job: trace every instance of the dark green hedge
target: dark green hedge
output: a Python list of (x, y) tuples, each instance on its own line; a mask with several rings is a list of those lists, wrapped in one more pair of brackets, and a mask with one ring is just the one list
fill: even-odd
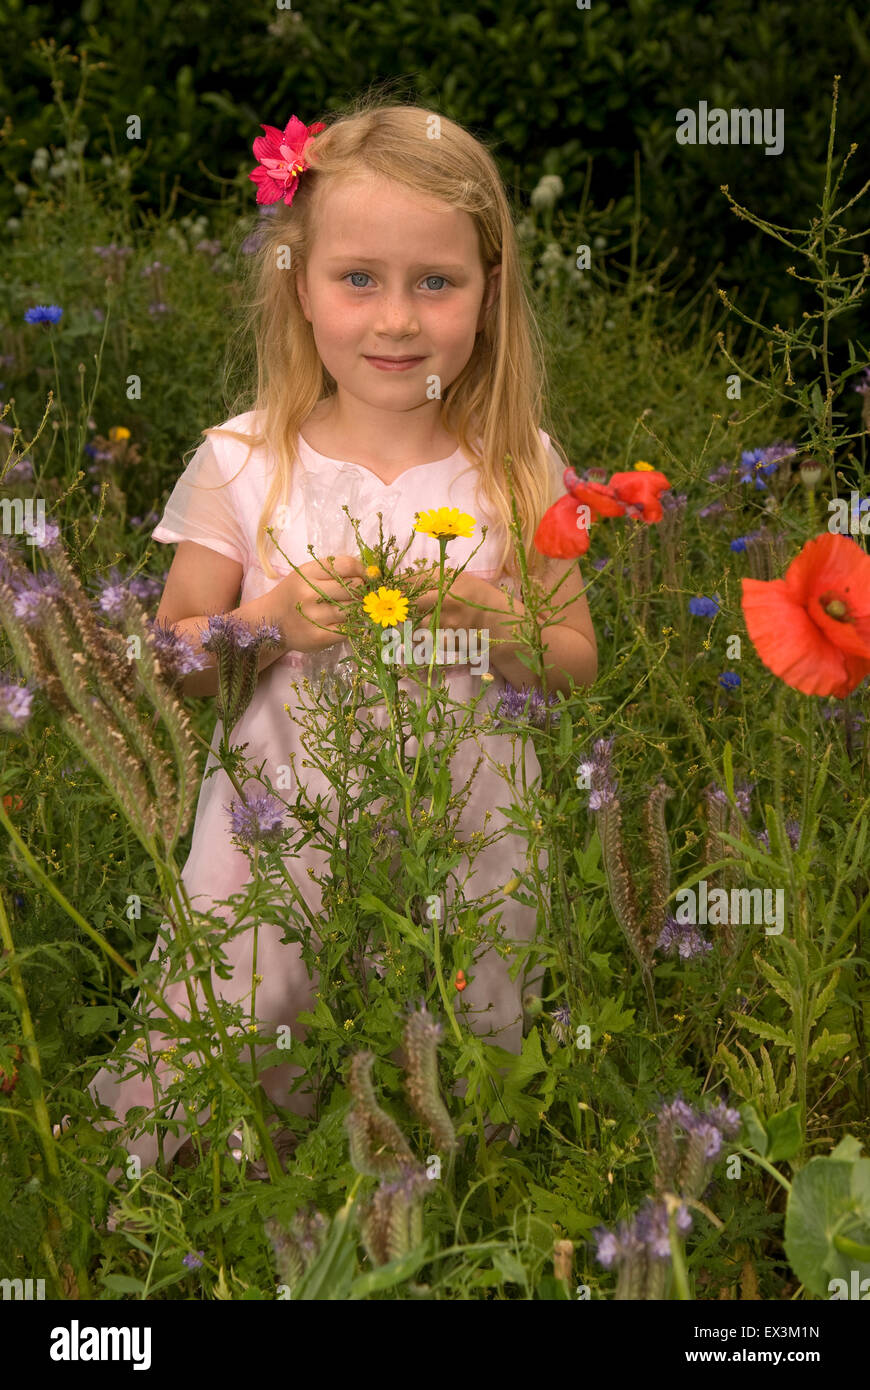
[[(266, 1), (88, 0), (73, 7), (6, 0), (0, 102), (12, 119), (6, 128), (0, 223), (18, 210), (15, 181), (27, 182), (33, 149), (58, 142), (49, 80), (32, 44), (41, 36), (88, 50), (108, 66), (93, 77), (83, 116), (89, 137), (86, 158), (126, 146), (125, 117), (138, 113), (151, 151), (136, 180), (154, 207), (162, 206), (177, 172), (187, 192), (213, 199), (221, 189), (212, 176), (232, 179), (253, 167), (249, 148), (261, 122), (281, 125), (293, 112), (310, 122), (341, 105), (350, 95), (384, 77), (406, 78), (405, 94), (462, 122), (491, 142), (519, 205), (544, 172), (558, 172), (567, 186), (563, 206), (570, 209), (582, 189), (587, 156), (594, 157), (592, 199), (600, 207), (633, 192), (635, 150), (642, 155), (642, 207), (649, 220), (648, 238), (697, 262), (696, 284), (723, 262), (720, 283), (771, 291), (771, 310), (784, 319), (797, 309), (780, 250), (729, 213), (719, 186), (727, 182), (737, 199), (782, 224), (806, 223), (822, 188), (833, 74), (841, 74), (840, 149), (863, 137), (870, 118), (870, 43), (864, 7), (803, 0), (726, 0), (714, 5), (631, 0), (623, 6), (595, 0), (583, 11), (571, 0), (485, 0), (467, 10), (438, 2), (411, 6), (404, 0), (318, 0), (291, 12)], [(702, 101), (721, 106), (782, 107), (786, 115), (783, 154), (767, 157), (762, 146), (677, 146), (675, 111)]]

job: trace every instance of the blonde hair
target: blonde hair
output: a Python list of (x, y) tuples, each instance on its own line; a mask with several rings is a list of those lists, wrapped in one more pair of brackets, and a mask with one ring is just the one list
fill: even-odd
[[(267, 552), (275, 553), (264, 527), (272, 524), (276, 506), (288, 501), (300, 427), (321, 399), (334, 395), (337, 385), (322, 363), (297, 294), (295, 274), (281, 268), (288, 247), (294, 272), (305, 267), (316, 231), (319, 195), (332, 179), (369, 174), (381, 176), (468, 213), (475, 221), (485, 276), (495, 264), (501, 266), (500, 288), (466, 365), (442, 396), (440, 422), (479, 471), (480, 494), (506, 532), (498, 570), (519, 579), (518, 559), (509, 526), (512, 514), (504, 458), (511, 455), (514, 495), (530, 574), (540, 575), (545, 562), (532, 545), (533, 534), (551, 501), (552, 469), (538, 431), (543, 399), (544, 350), (517, 247), (512, 215), (495, 162), (483, 144), (458, 124), (425, 108), (363, 94), (314, 137), (291, 207), (279, 202), (276, 213), (257, 224), (262, 240), (253, 261), (254, 295), (246, 307), (240, 335), (257, 351), (256, 434), (216, 427), (203, 433), (225, 433), (249, 444), (249, 452), (262, 445), (278, 460), (257, 528), (256, 551), (259, 564), (269, 578), (278, 577)], [(434, 124), (439, 128), (439, 138), (428, 138)]]

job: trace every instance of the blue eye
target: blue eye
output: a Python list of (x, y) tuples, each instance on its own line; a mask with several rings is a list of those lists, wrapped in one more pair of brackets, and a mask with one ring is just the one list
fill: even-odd
[[(367, 272), (349, 272), (342, 278), (347, 279), (353, 279), (354, 277), (371, 278)], [(423, 278), (424, 281), (439, 280), (445, 285), (449, 283), (446, 277), (434, 274)], [(364, 289), (368, 286), (362, 286), (354, 283), (351, 287), (357, 289)]]

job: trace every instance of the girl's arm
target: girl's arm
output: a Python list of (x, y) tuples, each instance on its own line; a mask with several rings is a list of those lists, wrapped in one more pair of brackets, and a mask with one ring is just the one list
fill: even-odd
[[(191, 541), (183, 541), (178, 544), (156, 615), (158, 622), (171, 624), (178, 635), (188, 641), (209, 665), (203, 670), (190, 673), (183, 678), (181, 689), (185, 696), (214, 696), (217, 692), (216, 654), (200, 650), (200, 641), (211, 615), (230, 613), (256, 627), (260, 619), (276, 623), (280, 602), (268, 594), (235, 608), (244, 574), (240, 563), (210, 548)], [(262, 670), (290, 650), (283, 642), (280, 647), (261, 651), (258, 670)]]
[[(571, 682), (578, 687), (592, 685), (597, 678), (598, 660), (596, 637), (578, 563), (575, 559), (549, 561), (540, 580), (545, 595), (567, 574), (551, 601), (554, 610), (558, 610), (556, 620), (548, 625), (540, 624), (548, 690), (570, 694)], [(537, 677), (517, 656), (524, 644), (516, 640), (517, 624), (525, 613), (525, 605), (486, 581), (473, 579), (473, 585), (480, 597), (468, 596), (474, 602), (482, 602), (487, 611), (482, 613), (477, 609), (477, 625), (489, 626), (490, 655), (493, 666), (505, 680), (515, 687), (539, 685)], [(545, 603), (542, 616), (545, 620), (549, 608)]]
[[(596, 638), (577, 560), (554, 560), (547, 562), (541, 581), (544, 593), (548, 594), (567, 575), (551, 602), (558, 615), (551, 625), (541, 626), (548, 690), (569, 694), (572, 679), (576, 687), (591, 685), (597, 678), (598, 659)], [(525, 613), (524, 604), (478, 576), (462, 572), (454, 581), (441, 606), (439, 622), (444, 628), (488, 630), (490, 658), (495, 669), (516, 688), (538, 684), (534, 673), (517, 657), (524, 644), (516, 639), (517, 625)], [(429, 590), (415, 599), (421, 614), (431, 613), (435, 606), (437, 590)], [(545, 602), (542, 618), (546, 618), (548, 607)]]
[(280, 644), (258, 653), (258, 674), (290, 651), (317, 652), (345, 639), (341, 629), (348, 600), (355, 599), (364, 582), (365, 568), (356, 556), (336, 556), (332, 569), (323, 568), (319, 560), (308, 561), (295, 572), (278, 581), (270, 591), (235, 608), (243, 576), (242, 564), (208, 547), (192, 541), (179, 542), (157, 613), (158, 621), (168, 623), (198, 651), (209, 665), (184, 677), (181, 686), (183, 695), (210, 696), (217, 694), (217, 654), (202, 651), (201, 640), (211, 615), (226, 614), (256, 628), (261, 621), (275, 626), (280, 632)]

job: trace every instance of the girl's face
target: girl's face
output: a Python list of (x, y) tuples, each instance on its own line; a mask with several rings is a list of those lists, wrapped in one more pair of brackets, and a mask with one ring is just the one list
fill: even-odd
[[(430, 203), (390, 180), (368, 176), (337, 181), (320, 193), (316, 232), (307, 268), (297, 274), (297, 289), (305, 317), (309, 320), (321, 360), (340, 388), (371, 406), (391, 410), (409, 409), (428, 399), (437, 399), (429, 378), (437, 377), (438, 397), (455, 380), (469, 359), (487, 313), (497, 297), (500, 266), (484, 276), (475, 224), (470, 215), (433, 199)], [(407, 370), (382, 370), (369, 359), (418, 358)]]

